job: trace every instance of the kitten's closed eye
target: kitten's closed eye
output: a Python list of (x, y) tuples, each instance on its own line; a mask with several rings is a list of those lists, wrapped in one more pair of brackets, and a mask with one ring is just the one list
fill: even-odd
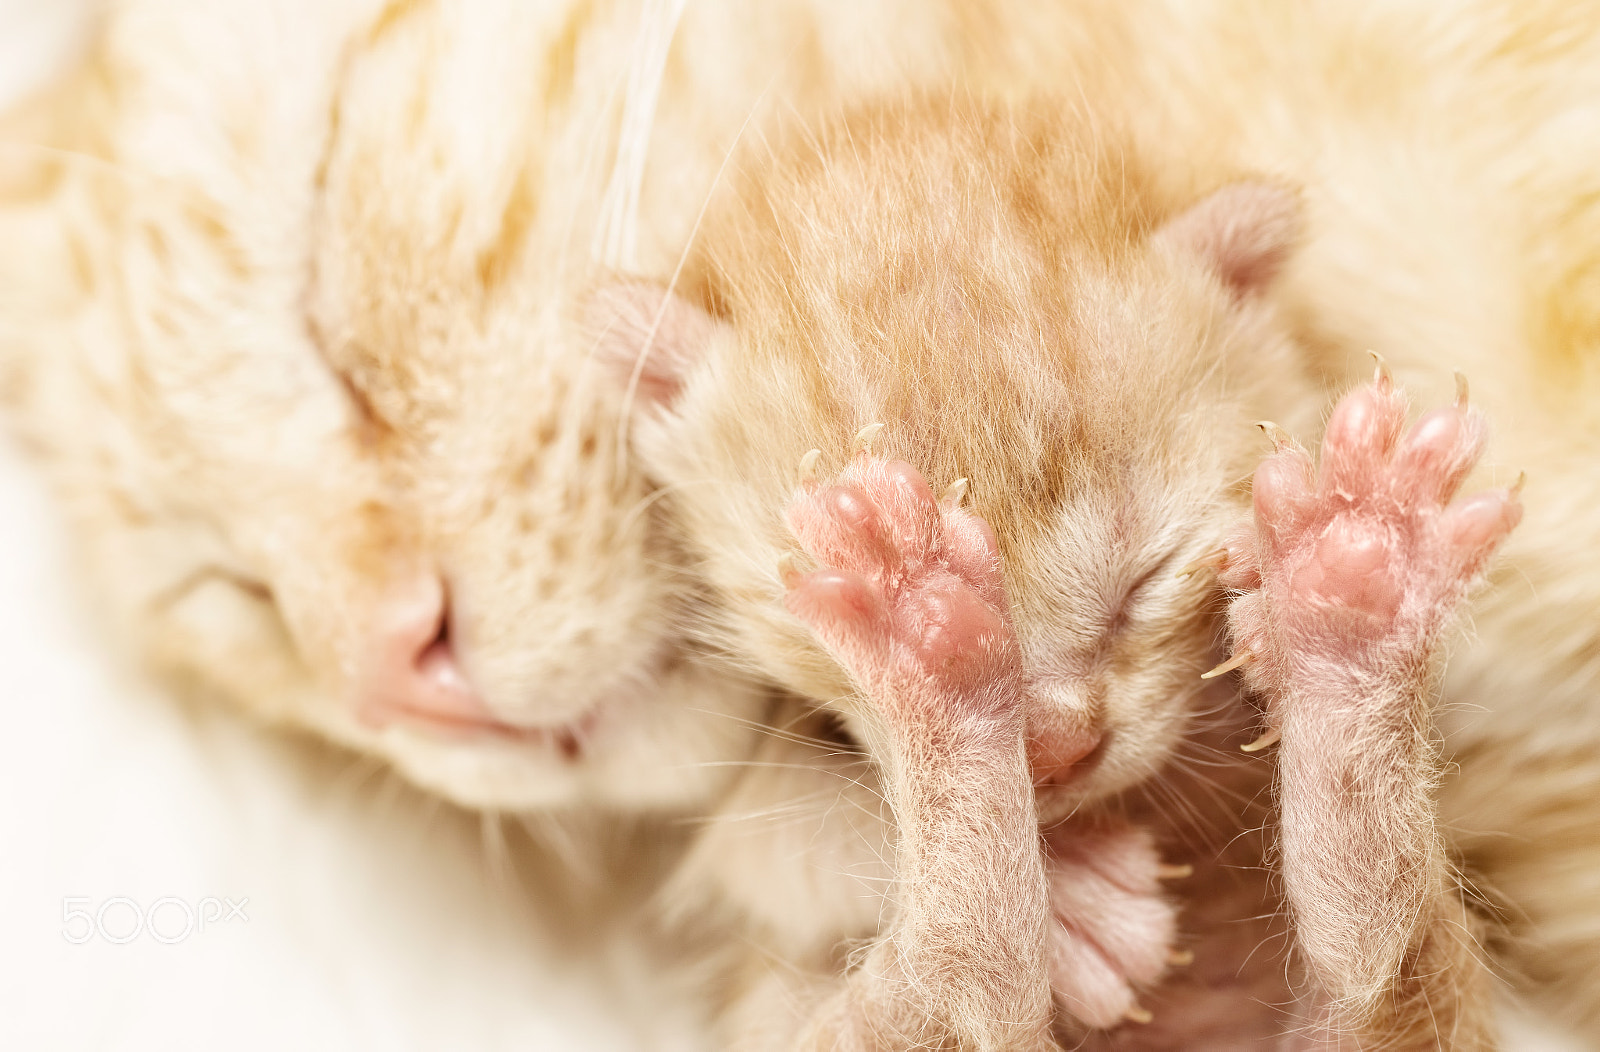
[(1138, 610), (1141, 603), (1149, 598), (1154, 586), (1163, 582), (1163, 578), (1175, 566), (1182, 549), (1176, 547), (1150, 564), (1127, 584), (1108, 605), (1105, 621), (1107, 635), (1114, 636), (1123, 629)]

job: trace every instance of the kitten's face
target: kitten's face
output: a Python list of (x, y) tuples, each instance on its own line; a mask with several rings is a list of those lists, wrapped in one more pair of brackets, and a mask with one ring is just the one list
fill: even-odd
[[(913, 463), (937, 492), (959, 476), (970, 479), (970, 506), (994, 528), (1033, 692), (1027, 704), (1036, 775), (1056, 806), (1123, 788), (1156, 772), (1184, 731), (1219, 639), (1207, 578), (1178, 580), (1176, 570), (1220, 545), (1247, 504), (1245, 483), (1262, 444), (1250, 422), (1306, 403), (1284, 331), (1258, 294), (1288, 249), (1298, 221), (1293, 195), (1254, 183), (1227, 188), (1153, 231), (1132, 226), (1118, 167), (1061, 151), (1060, 138), (1028, 140), (1002, 117), (893, 112), (884, 121), (861, 120), (746, 194), (738, 228), (710, 244), (709, 287), (727, 319), (714, 321), (683, 301), (670, 301), (646, 365), (665, 401), (639, 420), (642, 456), (672, 489), (675, 512), (700, 548), (740, 649), (789, 686), (823, 701), (848, 697), (851, 684), (782, 605), (777, 558), (797, 546), (781, 517), (807, 449), (821, 448), (821, 475), (841, 468), (858, 428), (882, 421), (878, 452)], [(617, 311), (617, 331), (643, 330), (638, 312)], [(1099, 745), (1083, 760), (1084, 728)]]
[(584, 342), (568, 334), (565, 279), (587, 248), (563, 196), (576, 174), (529, 115), (547, 110), (525, 70), (542, 32), (536, 13), (451, 14), (429, 9), (348, 37), (329, 30), (351, 10), (290, 32), (268, 13), (259, 26), (200, 10), (153, 53), (140, 19), (118, 23), (76, 103), (105, 166), (69, 165), (47, 175), (41, 214), (51, 221), (21, 275), (56, 310), (10, 326), (7, 343), (27, 349), (11, 387), (28, 430), (48, 447), (119, 613), (155, 664), (210, 693), (391, 759), (414, 780), (467, 804), (520, 808), (584, 802), (667, 808), (702, 798), (723, 775), (707, 762), (742, 755), (760, 699), (689, 660), (681, 647), (694, 600), (649, 488), (618, 445), (619, 393), (593, 376)]

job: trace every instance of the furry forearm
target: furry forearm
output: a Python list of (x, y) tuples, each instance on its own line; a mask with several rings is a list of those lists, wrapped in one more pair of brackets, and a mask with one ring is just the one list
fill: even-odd
[(886, 792), (900, 828), (896, 854), (898, 917), (829, 1005), (818, 1014), (800, 1047), (826, 1049), (942, 1047), (1007, 1050), (1053, 1047), (1045, 1033), (1051, 1010), (1044, 960), (1046, 893), (1042, 856), (1020, 720), (1009, 715), (1000, 719), (905, 721), (883, 741)]
[(1474, 953), (1477, 924), (1470, 916), (1439, 832), (1435, 797), (1440, 769), (1431, 733), (1432, 676), (1407, 676), (1399, 683), (1375, 680), (1307, 685), (1283, 699), (1277, 794), (1280, 808), (1282, 872), (1300, 950), (1313, 982), (1318, 1027), (1353, 1047), (1482, 1049), (1495, 1047), (1486, 1002), (1488, 975)]

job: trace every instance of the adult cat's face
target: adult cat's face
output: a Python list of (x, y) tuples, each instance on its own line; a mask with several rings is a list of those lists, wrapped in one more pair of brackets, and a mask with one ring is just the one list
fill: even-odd
[(34, 290), (6, 324), (12, 395), (28, 432), (49, 449), (120, 614), (157, 666), (263, 713), (391, 758), (414, 779), (469, 804), (528, 806), (580, 801), (673, 805), (703, 794), (718, 775), (703, 762), (738, 754), (755, 696), (686, 662), (680, 648), (691, 597), (648, 489), (618, 445), (617, 385), (595, 375), (560, 306), (587, 247), (575, 200), (580, 139), (538, 123), (580, 117), (542, 95), (562, 88), (527, 71), (551, 66), (549, 11), (426, 9), (385, 19), (357, 4), (293, 20), (278, 10), (197, 8), (183, 18), (115, 17), (89, 71), (56, 100), (57, 132), (111, 164), (67, 163), (31, 175), (32, 198), (13, 195), (4, 222), (27, 236), (28, 250), (6, 263), (8, 281)]

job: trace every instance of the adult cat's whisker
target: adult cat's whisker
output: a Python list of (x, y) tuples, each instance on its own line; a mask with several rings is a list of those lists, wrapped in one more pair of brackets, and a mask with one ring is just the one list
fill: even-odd
[(639, 523), (646, 512), (655, 504), (670, 494), (672, 487), (663, 486), (654, 488), (648, 494), (631, 505), (623, 517), (618, 530), (619, 535), (626, 536)]
[(818, 747), (829, 750), (828, 755), (856, 755), (855, 751), (837, 740), (819, 736), (806, 735), (781, 727), (731, 713), (715, 711), (701, 708), (688, 710), (698, 715), (726, 720), (771, 738), (809, 747)]
[(620, 477), (630, 471), (628, 434), (635, 416), (634, 408), (644, 361), (665, 312), (689, 260), (701, 227), (725, 175), (750, 125), (778, 77), (777, 71), (757, 97), (726, 150), (686, 237), (677, 262), (665, 286), (666, 295), (657, 313), (624, 394), (617, 430), (617, 470)]
[[(769, 806), (742, 810), (726, 810), (714, 815), (691, 815), (678, 817), (674, 821), (674, 825), (690, 827), (703, 827), (710, 824), (757, 822), (767, 824), (786, 821), (815, 820), (818, 805), (833, 797), (835, 793), (814, 793)], [(809, 766), (802, 764), (773, 764), (771, 768), (780, 769), (809, 770)]]
[(90, 153), (41, 143), (13, 140), (0, 140), (0, 150), (11, 150), (51, 156), (60, 159), (103, 169), (105, 174), (111, 174), (130, 182), (137, 180), (148, 184), (161, 185), (162, 179), (148, 172), (143, 172)]
[(504, 817), (497, 809), (485, 809), (479, 813), (479, 830), (485, 866), (492, 878), (504, 886), (509, 886), (514, 873), (508, 844), (505, 837)]

